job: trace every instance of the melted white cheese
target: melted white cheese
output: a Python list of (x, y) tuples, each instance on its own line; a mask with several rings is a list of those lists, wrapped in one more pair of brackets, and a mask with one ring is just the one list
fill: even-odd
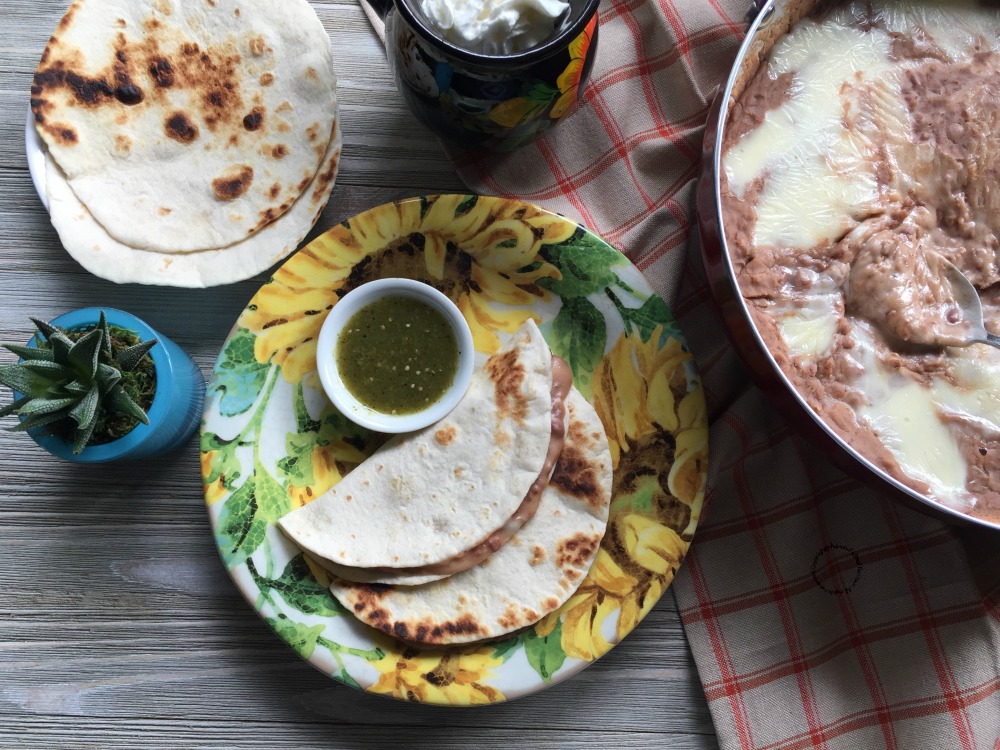
[(968, 503), (968, 494), (965, 488), (967, 473), (966, 463), (952, 434), (940, 418), (939, 409), (932, 391), (902, 375), (887, 371), (877, 360), (872, 339), (862, 326), (855, 329), (855, 356), (865, 369), (858, 386), (868, 399), (868, 404), (859, 410), (858, 416), (868, 422), (907, 475), (927, 483), (937, 497), (957, 507)]
[(955, 386), (942, 379), (934, 379), (931, 395), (942, 411), (958, 415), (979, 423), (987, 430), (1000, 434), (1000, 361), (995, 357), (982, 356), (988, 351), (981, 347), (975, 347), (961, 351), (962, 356), (951, 366), (950, 373), (956, 382)]
[(878, 195), (875, 168), (861, 135), (841, 127), (846, 105), (838, 93), (845, 85), (858, 84), (860, 71), (870, 79), (877, 79), (889, 69), (889, 37), (883, 33), (862, 34), (859, 30), (804, 22), (774, 46), (771, 69), (777, 77), (789, 71), (794, 76), (788, 100), (780, 107), (767, 113), (762, 124), (731, 148), (724, 163), (731, 188), (740, 197), (757, 177), (769, 175), (756, 206), (755, 244), (805, 248), (842, 236), (860, 219), (876, 210)]
[(787, 312), (778, 319), (778, 326), (791, 354), (811, 360), (820, 357), (829, 351), (833, 341), (839, 316), (836, 296), (827, 294), (811, 297), (806, 305)]
[[(879, 11), (888, 30), (911, 35), (916, 25), (927, 29), (937, 45), (953, 60), (968, 57), (968, 50), (977, 45), (1000, 52), (1000, 21), (995, 10), (990, 9), (980, 0), (949, 0), (945, 4), (939, 0), (901, 0), (886, 5)], [(838, 20), (842, 23), (849, 19), (845, 17), (846, 9), (842, 9), (830, 20)]]
[[(860, 413), (873, 427), (883, 443), (891, 452), (907, 475), (927, 483), (935, 496), (957, 505), (965, 504), (967, 493), (965, 487), (967, 474), (966, 463), (951, 433), (941, 421), (937, 407), (927, 389), (911, 381), (899, 382), (899, 376), (890, 376), (881, 371), (866, 373), (866, 392), (874, 402)], [(870, 381), (877, 381), (878, 389), (870, 390), (875, 385)]]

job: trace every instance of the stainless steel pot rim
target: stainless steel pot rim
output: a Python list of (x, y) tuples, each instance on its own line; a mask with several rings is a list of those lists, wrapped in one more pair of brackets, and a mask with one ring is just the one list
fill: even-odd
[(851, 458), (892, 487), (935, 511), (946, 515), (956, 522), (969, 523), (1000, 531), (1000, 523), (993, 523), (959, 511), (912, 489), (877, 466), (853, 448), (812, 409), (782, 370), (758, 332), (741, 291), (728, 249), (722, 210), (721, 178), (722, 170), (722, 150), (733, 90), (749, 51), (759, 31), (770, 23), (775, 17), (776, 0), (768, 0), (757, 4), (750, 10), (756, 14), (740, 47), (725, 85), (717, 96), (722, 97), (718, 124), (713, 145), (712, 160), (715, 219), (720, 231), (723, 263), (735, 291), (739, 310), (753, 336), (758, 349), (764, 353), (773, 374), (811, 420)]

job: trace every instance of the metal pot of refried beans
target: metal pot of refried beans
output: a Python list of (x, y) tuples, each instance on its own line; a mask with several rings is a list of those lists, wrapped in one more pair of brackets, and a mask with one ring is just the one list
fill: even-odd
[(1000, 334), (1000, 107), (1000, 10), (995, 6), (905, 5), (889, 0), (802, 2), (779, 0), (765, 3), (753, 21), (729, 77), (713, 104), (705, 139), (697, 208), (702, 251), (713, 294), (734, 345), (755, 379), (787, 417), (844, 469), (880, 490), (953, 520), (1000, 529), (1000, 350), (985, 345), (955, 346), (963, 322), (959, 303), (942, 269), (953, 263), (975, 285), (983, 305), (987, 330)]

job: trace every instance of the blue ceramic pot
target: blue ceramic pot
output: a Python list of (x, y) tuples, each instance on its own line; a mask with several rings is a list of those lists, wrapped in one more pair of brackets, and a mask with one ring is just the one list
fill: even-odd
[(419, 9), (419, 0), (386, 0), (380, 4), (385, 11), (387, 56), (398, 87), (412, 112), (439, 137), (459, 145), (484, 147), (497, 151), (510, 151), (535, 140), (567, 115), (585, 88), (592, 67), (598, 39), (597, 0), (569, 0), (570, 10), (558, 33), (540, 46), (510, 55), (486, 55), (464, 50), (439, 36)]
[(66, 330), (97, 324), (102, 308), (109, 324), (133, 331), (144, 341), (155, 338), (159, 341), (149, 352), (155, 366), (157, 390), (148, 412), (149, 424), (139, 424), (125, 436), (113, 442), (86, 447), (80, 454), (74, 454), (70, 443), (56, 436), (29, 433), (36, 443), (55, 456), (75, 462), (96, 463), (127, 459), (138, 459), (165, 454), (178, 448), (189, 439), (200, 423), (205, 392), (205, 382), (201, 371), (190, 357), (173, 342), (130, 313), (116, 309), (92, 307), (80, 309), (55, 318), (50, 324)]

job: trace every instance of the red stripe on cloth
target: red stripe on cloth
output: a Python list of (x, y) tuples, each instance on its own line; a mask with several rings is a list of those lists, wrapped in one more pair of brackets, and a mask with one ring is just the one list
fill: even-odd
[[(742, 453), (731, 460), (720, 465), (720, 471), (728, 471), (749, 458), (763, 454), (792, 438), (795, 434), (791, 427), (788, 423), (781, 423), (774, 431), (761, 436), (753, 443), (746, 448), (747, 452)], [(714, 525), (710, 519), (707, 522), (708, 528), (716, 528), (723, 527), (724, 523)], [(779, 504), (757, 516), (763, 518)]]
[[(755, 607), (772, 603), (774, 599), (775, 589), (770, 586), (723, 597), (718, 597), (713, 600), (713, 609), (717, 614), (728, 615)], [(883, 543), (855, 551), (863, 567), (894, 559), (898, 553), (894, 539)], [(921, 551), (933, 548), (952, 539), (949, 533), (938, 530), (910, 538), (914, 549)], [(817, 584), (811, 572), (784, 582), (784, 589), (779, 593), (788, 598), (803, 592)], [(697, 622), (701, 616), (698, 607), (689, 607), (680, 610), (679, 614), (685, 624)], [(699, 544), (705, 542), (699, 529)], [(744, 519), (744, 528), (748, 519)]]
[[(645, 272), (655, 263), (670, 252), (684, 246), (686, 243), (690, 227), (686, 221), (668, 236), (667, 240), (660, 244), (651, 252), (643, 256), (637, 264), (641, 271)], [(676, 206), (676, 202), (671, 200), (669, 205)]]
[[(836, 601), (848, 633), (848, 639), (853, 650), (879, 722), (886, 750), (896, 750), (898, 746), (890, 715), (887, 709), (887, 699), (879, 678), (879, 672), (871, 651), (868, 638), (855, 611), (850, 592), (853, 581), (849, 583), (842, 578), (843, 567), (835, 557), (827, 556), (829, 562), (822, 572), (827, 573), (833, 580)], [(809, 494), (816, 496), (821, 489), (815, 476), (814, 465), (804, 453), (802, 441), (793, 441), (792, 445), (799, 457), (799, 462), (804, 467), (811, 489)], [(819, 520), (818, 527), (825, 549), (832, 550), (835, 540), (830, 536), (824, 503), (817, 503), (816, 510)], [(844, 564), (853, 571), (856, 565), (854, 558), (843, 557)], [(817, 581), (822, 579), (819, 570), (814, 574)]]
[[(763, 526), (754, 517), (753, 495), (746, 477), (744, 462), (740, 461), (734, 468), (733, 473), (737, 499), (747, 518), (747, 527), (759, 558), (760, 568), (765, 574), (780, 616), (783, 634), (786, 639), (806, 722), (816, 748), (826, 748), (826, 738), (819, 722), (817, 701), (810, 674), (802, 650), (801, 638), (787, 596), (783, 595), (780, 574), (769, 543), (763, 532)], [(750, 435), (744, 424), (732, 413), (727, 413), (724, 418), (739, 437), (744, 450), (750, 445)]]
[(723, 633), (709, 597), (706, 583), (696, 555), (689, 555), (686, 563), (693, 589), (701, 610), (707, 636), (724, 686), (723, 693), (719, 698), (725, 697), (728, 701), (740, 745), (743, 749), (755, 747), (751, 721), (736, 678), (734, 664), (728, 651)]
[[(672, 120), (664, 110), (662, 101), (653, 83), (654, 79), (653, 75), (654, 71), (650, 66), (648, 59), (643, 56), (643, 29), (634, 16), (630, 13), (622, 13), (622, 20), (632, 35), (634, 44), (634, 53), (637, 60), (635, 67), (639, 75), (637, 79), (641, 83), (646, 105), (658, 130), (666, 135), (672, 131)], [(682, 49), (690, 43), (686, 39), (678, 38), (675, 43)], [(615, 7), (621, 4), (621, 0), (611, 0)]]
[(645, 203), (647, 210), (651, 210), (654, 204), (635, 174), (629, 151), (626, 145), (627, 134), (623, 132), (617, 121), (609, 110), (607, 103), (600, 92), (590, 98), (590, 104), (611, 140), (617, 157), (616, 161), (623, 163), (631, 179), (636, 192)]
[[(640, 270), (644, 272), (649, 269), (652, 265), (670, 251), (686, 245), (690, 232), (690, 224), (686, 205), (679, 204), (672, 196), (663, 203), (663, 207), (671, 213), (677, 225), (661, 242), (648, 251), (642, 254), (637, 264)], [(695, 178), (692, 173), (696, 171), (696, 167), (692, 165), (680, 178), (686, 183)]]
[(543, 141), (539, 141), (538, 148), (556, 181), (560, 191), (579, 213), (584, 222), (590, 226), (594, 226), (594, 219), (571, 178), (567, 176), (554, 150)]
[[(646, 75), (661, 73), (682, 59), (679, 47), (673, 46), (667, 50), (655, 55), (648, 56), (641, 61), (627, 57), (625, 62), (615, 67), (592, 73), (591, 84), (600, 90)], [(700, 29), (688, 37), (688, 43), (692, 49), (708, 44), (729, 39), (733, 36), (724, 25), (714, 25)]]
[[(620, 158), (619, 149), (609, 148), (592, 161), (584, 168), (572, 174), (567, 174), (563, 177), (572, 183), (576, 191), (581, 191), (602, 175), (609, 169), (616, 167)], [(475, 172), (476, 181), (486, 185), (491, 193), (502, 196), (513, 196), (510, 192), (498, 182), (487, 163), (463, 162), (461, 167)], [(532, 190), (523, 190), (516, 195), (517, 199), (535, 202), (542, 202), (563, 197), (565, 188), (554, 181), (545, 187)], [(664, 136), (660, 130), (651, 128), (628, 135), (623, 145), (626, 151), (630, 151), (639, 145), (651, 141), (663, 140)], [(680, 189), (691, 178), (683, 176), (663, 188), (661, 196), (668, 196)], [(703, 112), (677, 122), (690, 126), (689, 130), (696, 129), (700, 132), (701, 124), (698, 118), (704, 116)], [(605, 239), (612, 241), (615, 228), (590, 225), (592, 229), (599, 232)], [(646, 218), (646, 214), (641, 213), (628, 219), (627, 226), (632, 228)], [(688, 132), (675, 134), (675, 138), (688, 138)], [(539, 143), (539, 149), (546, 142), (542, 139)]]
[(693, 62), (690, 58), (690, 54), (691, 48), (689, 40), (689, 34), (686, 25), (671, 0), (659, 0), (659, 6), (663, 13), (664, 17), (673, 29), (681, 53), (686, 59), (688, 65), (693, 68)]
[[(639, 270), (645, 273), (654, 264), (656, 260), (667, 252), (681, 247), (685, 244), (689, 229), (686, 222), (671, 231), (658, 247), (659, 252), (655, 253), (656, 258), (645, 254), (637, 258), (630, 252), (626, 253)], [(671, 200), (663, 207), (673, 213), (677, 206), (675, 201)]]
[[(663, 208), (671, 213), (677, 225), (660, 244), (648, 247), (627, 248), (626, 253), (642, 271), (646, 270), (669, 249), (673, 249), (687, 242), (690, 231), (690, 222), (689, 207), (685, 204), (678, 203), (675, 196), (681, 189), (695, 178), (697, 170), (696, 164), (690, 164), (673, 182), (660, 191), (650, 208)], [(615, 245), (620, 238), (640, 225), (649, 218), (648, 212), (641, 212), (630, 217), (616, 227), (602, 229), (603, 236)], [(638, 135), (644, 140), (661, 140), (663, 136), (659, 132), (645, 131)], [(679, 138), (688, 138), (692, 132), (680, 134)], [(701, 128), (696, 131), (700, 138)]]
[[(710, 680), (703, 683), (708, 701), (717, 700), (725, 696), (731, 684), (743, 693), (788, 677), (794, 672), (794, 666), (788, 660), (767, 665), (755, 670), (732, 676), (728, 686), (724, 680)], [(918, 615), (867, 627), (864, 636), (869, 644), (909, 636), (921, 632), (923, 624)], [(978, 603), (972, 602), (940, 610), (934, 614), (933, 620), (937, 628), (974, 621), (981, 616), (982, 610)], [(848, 633), (811, 652), (806, 657), (806, 662), (811, 670), (821, 666), (840, 656), (852, 648), (851, 634)], [(724, 615), (715, 602), (711, 602), (712, 611), (720, 615)]]
[(882, 503), (883, 513), (896, 544), (912, 597), (923, 626), (923, 633), (939, 683), (943, 693), (943, 698), (951, 714), (957, 738), (963, 750), (973, 750), (974, 744), (971, 727), (958, 699), (959, 688), (945, 649), (940, 641), (940, 635), (933, 623), (931, 608), (922, 584), (912, 550), (894, 504)]
[[(959, 691), (950, 699), (937, 695), (893, 703), (888, 709), (892, 721), (897, 722), (929, 716), (952, 711), (952, 705), (957, 705), (962, 711), (975, 704), (1000, 692), (1000, 676)], [(872, 726), (877, 719), (870, 708), (843, 716), (827, 725), (823, 729), (831, 739), (842, 736), (854, 731)], [(802, 733), (777, 742), (755, 748), (755, 750), (805, 750), (813, 747), (811, 736), (807, 733)], [(932, 747), (951, 750), (950, 746), (944, 743), (943, 739), (935, 736)]]
[[(758, 515), (763, 526), (786, 520), (800, 514), (814, 511), (817, 498), (807, 495), (798, 495)], [(699, 529), (699, 541), (711, 541), (739, 535), (745, 531), (743, 519), (735, 519), (704, 529)], [(827, 491), (835, 496), (854, 489), (849, 480), (845, 480), (835, 486), (831, 486)]]
[(702, 304), (708, 305), (708, 309), (721, 324), (720, 318), (712, 300), (710, 288), (703, 276), (694, 270), (690, 262), (685, 264), (683, 271), (684, 280), (687, 287), (683, 295), (675, 304), (673, 308), (676, 315), (682, 316), (696, 310), (702, 311)]
[(983, 605), (988, 614), (1000, 624), (1000, 584), (991, 592), (986, 592), (983, 599)]
[(609, 8), (602, 8), (600, 13), (601, 25), (608, 23), (613, 19), (617, 18), (624, 13), (631, 13), (641, 8), (648, 0), (632, 0), (628, 2), (619, 3)]
[(735, 23), (728, 15), (717, 0), (709, 0), (710, 4), (717, 12), (730, 30), (732, 34), (739, 36), (743, 36), (744, 29)]

